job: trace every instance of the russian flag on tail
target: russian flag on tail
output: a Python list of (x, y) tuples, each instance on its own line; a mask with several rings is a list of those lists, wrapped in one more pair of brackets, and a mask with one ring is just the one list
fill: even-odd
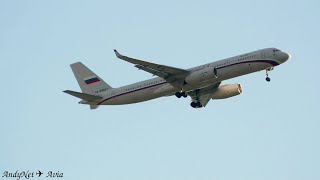
[(84, 80), (87, 85), (95, 83), (101, 81), (97, 78), (99, 77), (93, 76), (89, 77), (84, 79)]

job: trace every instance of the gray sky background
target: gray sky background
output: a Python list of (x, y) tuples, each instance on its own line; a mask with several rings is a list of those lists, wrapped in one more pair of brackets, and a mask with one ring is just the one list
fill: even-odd
[[(319, 66), (320, 1), (313, 0), (297, 1), (281, 0), (257, 1), (253, 0), (233, 1), (101, 1), (95, 0), (89, 1), (69, 0), (65, 1), (3, 0), (0, 4), (0, 51), (2, 84), (0, 92), (2, 96), (0, 142), (0, 174), (5, 171), (26, 170), (59, 171), (64, 173), (64, 179), (162, 180), (167, 179), (178, 180), (211, 179), (228, 180), (240, 179), (247, 180), (320, 179), (319, 106), (320, 95)], [(131, 64), (118, 60), (113, 53), (114, 48), (126, 55), (181, 68), (187, 68), (267, 47), (275, 47), (291, 53), (291, 59), (270, 73), (271, 83), (265, 82), (265, 71), (229, 80), (223, 83), (241, 83), (244, 90), (243, 94), (227, 100), (211, 101), (204, 109), (191, 109), (189, 99), (178, 99), (174, 97), (166, 97), (134, 105), (114, 106), (103, 106), (92, 112), (87, 106), (76, 104), (79, 100), (61, 92), (67, 89), (81, 91), (68, 65), (80, 60), (111, 85), (116, 87), (151, 78), (150, 74), (138, 70)]]

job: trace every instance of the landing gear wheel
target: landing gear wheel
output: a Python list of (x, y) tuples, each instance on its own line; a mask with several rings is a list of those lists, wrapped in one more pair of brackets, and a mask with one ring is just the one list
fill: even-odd
[(271, 71), (267, 69), (266, 72), (266, 77), (267, 75), (266, 80), (268, 82), (272, 81), (271, 80), (268, 76), (268, 71)]
[(193, 102), (192, 101), (190, 105), (192, 106), (190, 107), (196, 108), (197, 107), (197, 103)]
[(199, 106), (199, 108), (203, 106), (200, 104), (202, 103), (198, 102), (196, 104), (198, 108)]
[(266, 81), (269, 82), (272, 80), (268, 77), (266, 77)]
[(199, 108), (203, 107), (200, 102), (191, 102), (190, 106), (191, 104), (191, 107), (195, 108)]
[(183, 92), (180, 94), (185, 98), (188, 96), (187, 93)]
[(182, 97), (186, 98), (188, 96), (186, 92), (176, 92), (175, 95), (177, 98), (181, 98)]

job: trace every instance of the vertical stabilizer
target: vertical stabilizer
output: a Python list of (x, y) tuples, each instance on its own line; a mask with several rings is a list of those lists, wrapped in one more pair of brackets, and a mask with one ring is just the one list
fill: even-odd
[(70, 65), (75, 77), (76, 78), (81, 89), (83, 93), (94, 95), (97, 95), (107, 91), (110, 89), (112, 89), (112, 87), (105, 82), (98, 76), (88, 68), (80, 62), (78, 62)]

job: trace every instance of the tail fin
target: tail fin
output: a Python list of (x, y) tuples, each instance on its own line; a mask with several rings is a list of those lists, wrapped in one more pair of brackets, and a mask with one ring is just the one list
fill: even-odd
[(78, 62), (70, 65), (75, 77), (76, 78), (81, 89), (83, 93), (89, 94), (92, 95), (97, 95), (109, 90), (110, 89), (112, 89), (112, 87), (105, 82), (98, 76), (88, 68), (80, 62)]

